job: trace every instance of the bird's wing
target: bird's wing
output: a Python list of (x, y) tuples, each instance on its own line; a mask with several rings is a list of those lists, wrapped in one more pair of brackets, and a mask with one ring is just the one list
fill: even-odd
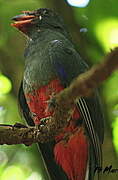
[(19, 89), (18, 98), (19, 108), (21, 113), (21, 117), (22, 115), (24, 119), (25, 118), (26, 121), (29, 126), (34, 126), (34, 123), (31, 117), (29, 108), (27, 104), (23, 89), (23, 83), (22, 81)]
[[(77, 52), (72, 46), (68, 48), (68, 44), (64, 44), (62, 41), (56, 40), (51, 42), (50, 41), (49, 50), (50, 60), (54, 67), (55, 71), (55, 72), (60, 79), (63, 85), (66, 87), (70, 84), (72, 80), (78, 76), (80, 74), (86, 71), (87, 71), (88, 67), (84, 61), (81, 58)], [(103, 141), (104, 131), (104, 120), (102, 111), (97, 91), (95, 91), (93, 95), (89, 98), (85, 98), (83, 97), (78, 100), (77, 100), (76, 104), (80, 111), (81, 115), (83, 118), (87, 133), (88, 136), (92, 145), (95, 155), (96, 165), (101, 166), (101, 159), (102, 155), (101, 150), (101, 145)]]

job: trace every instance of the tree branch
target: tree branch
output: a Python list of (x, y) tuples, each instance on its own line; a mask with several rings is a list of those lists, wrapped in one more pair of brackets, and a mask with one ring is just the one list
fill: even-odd
[(45, 142), (53, 140), (55, 135), (56, 135), (60, 132), (62, 132), (64, 127), (67, 123), (67, 120), (70, 116), (70, 111), (73, 107), (76, 99), (82, 97), (87, 97), (91, 95), (91, 94), (97, 86), (109, 77), (114, 70), (118, 69), (118, 48), (116, 48), (108, 54), (103, 62), (103, 63), (93, 66), (91, 69), (84, 73), (80, 75), (72, 82), (68, 88), (66, 88), (54, 97), (55, 100), (54, 115), (52, 118), (50, 118), (47, 124), (43, 126), (35, 127), (27, 127), (23, 126), (19, 127), (18, 125), (13, 126), (11, 125), (4, 125), (0, 126), (0, 144), (20, 144), (22, 143), (26, 145), (29, 145), (33, 143), (40, 142)]

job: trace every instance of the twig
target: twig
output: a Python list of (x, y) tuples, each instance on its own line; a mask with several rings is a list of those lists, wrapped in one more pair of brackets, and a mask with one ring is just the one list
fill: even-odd
[(34, 126), (35, 127), (18, 127), (14, 125), (12, 126), (6, 125), (2, 126), (4, 125), (0, 126), (0, 143), (1, 145), (6, 144), (8, 145), (19, 144), (31, 145), (32, 143), (43, 142), (41, 143), (53, 140), (54, 135), (51, 130), (51, 128), (50, 127), (50, 132), (47, 125), (44, 127), (40, 127), (38, 128)]

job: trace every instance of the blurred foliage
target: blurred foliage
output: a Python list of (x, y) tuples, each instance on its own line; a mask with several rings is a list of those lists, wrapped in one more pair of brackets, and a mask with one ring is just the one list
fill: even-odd
[[(74, 23), (78, 25), (78, 29), (73, 30), (72, 34), (77, 33), (76, 39), (81, 37), (81, 42), (76, 45), (80, 51), (81, 55), (87, 59), (89, 59), (89, 63), (92, 64), (98, 63), (109, 50), (117, 45), (118, 45), (118, 18), (117, 7), (118, 3), (117, 0), (112, 1), (112, 0), (103, 1), (101, 0), (90, 0), (88, 5), (84, 8), (70, 7), (70, 9), (66, 8), (69, 4), (67, 6), (66, 1), (61, 0), (58, 2), (55, 0), (25, 0), (27, 1), (19, 0), (0, 0), (0, 123), (13, 124), (16, 122), (24, 122), (20, 117), (18, 112), (18, 108), (16, 95), (18, 94), (18, 90), (20, 82), (22, 78), (23, 67), (24, 63), (23, 57), (24, 45), (26, 40), (24, 36), (15, 29), (10, 26), (11, 20), (12, 17), (20, 13), (20, 11), (27, 10), (31, 10), (43, 7), (53, 6), (55, 9), (63, 14), (66, 12), (64, 17), (69, 23), (70, 19), (68, 20), (69, 10), (74, 13), (74, 18), (70, 25), (69, 29), (74, 26)], [(6, 180), (9, 175), (9, 180), (40, 180), (46, 179), (46, 175), (42, 163), (41, 157), (38, 152), (36, 145), (30, 147), (26, 147), (22, 145), (18, 145), (14, 146), (0, 146), (0, 180)], [(117, 109), (118, 105), (118, 72), (114, 72), (110, 78), (102, 85), (100, 89), (105, 109), (103, 110), (106, 112), (107, 116), (105, 124), (108, 127), (107, 132), (113, 135), (113, 141), (115, 149), (118, 153), (118, 113)], [(108, 141), (106, 137), (106, 142), (105, 151), (110, 150), (113, 157), (116, 157), (114, 151), (109, 143), (112, 136), (109, 136)], [(61, 10), (59, 5), (58, 3), (62, 4)], [(63, 6), (64, 2), (66, 4)], [(42, 179), (42, 175), (44, 176)]]
[(9, 93), (10, 89), (11, 91), (12, 85), (9, 79), (3, 75), (1, 73), (0, 75), (0, 95)]

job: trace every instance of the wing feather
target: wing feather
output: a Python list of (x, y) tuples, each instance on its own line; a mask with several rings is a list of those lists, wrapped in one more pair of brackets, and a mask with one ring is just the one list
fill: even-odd
[(96, 162), (99, 164), (96, 164), (100, 167), (102, 163), (102, 157), (101, 146), (97, 133), (96, 133), (92, 122), (92, 118), (90, 114), (90, 112), (88, 108), (87, 104), (84, 98), (80, 98), (77, 102), (77, 106), (78, 106), (80, 112), (81, 112), (86, 128), (87, 128), (87, 132), (89, 133), (89, 138), (91, 139), (92, 145), (93, 145), (96, 159)]
[[(64, 84), (66, 88), (72, 81), (75, 78), (80, 74), (83, 73), (88, 70), (88, 66), (82, 59), (74, 48), (74, 47), (69, 45), (69, 42), (67, 45), (66, 41), (52, 41), (50, 45), (49, 50), (50, 59), (58, 76), (63, 84)], [(104, 131), (104, 120), (102, 111), (101, 106), (99, 101), (99, 97), (97, 91), (95, 91), (94, 96), (93, 96), (89, 98), (80, 98), (77, 103), (79, 109), (83, 118), (84, 124), (91, 143), (93, 146), (93, 151), (95, 154), (95, 158), (97, 165), (101, 166), (102, 158), (101, 145), (103, 141)]]

